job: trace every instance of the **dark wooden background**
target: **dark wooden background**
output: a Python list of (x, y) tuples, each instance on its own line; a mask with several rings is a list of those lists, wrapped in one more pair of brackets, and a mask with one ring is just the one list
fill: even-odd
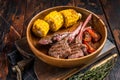
[[(14, 50), (14, 42), (19, 39), (26, 36), (26, 29), (27, 25), (32, 17), (39, 12), (45, 9), (56, 6), (73, 6), (85, 8), (89, 10), (90, 10), (95, 13), (102, 18), (102, 19), (105, 23), (107, 27), (108, 33), (108, 39), (113, 43), (116, 45), (116, 49), (112, 52), (117, 52), (119, 55), (120, 51), (120, 0), (0, 0), (0, 53), (2, 57), (0, 57), (0, 61), (3, 62), (3, 61), (5, 62), (4, 66), (2, 66), (6, 71), (6, 75), (8, 71), (7, 69), (7, 65), (6, 56), (3, 54), (6, 54)], [(107, 78), (107, 80), (120, 80), (119, 73), (120, 75), (120, 60), (119, 58), (116, 65), (110, 74)]]

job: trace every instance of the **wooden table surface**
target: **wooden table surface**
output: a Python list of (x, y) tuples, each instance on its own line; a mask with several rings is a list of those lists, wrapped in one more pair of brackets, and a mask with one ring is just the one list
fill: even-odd
[[(108, 33), (108, 38), (112, 43), (116, 45), (116, 48), (110, 53), (117, 52), (119, 55), (120, 53), (120, 0), (0, 0), (0, 53), (2, 54), (10, 52), (14, 49), (14, 41), (15, 41), (22, 38), (22, 37), (26, 36), (25, 34), (27, 25), (31, 18), (36, 14), (41, 11), (51, 7), (58, 6), (73, 6), (85, 8), (97, 14), (105, 23), (107, 27)], [(120, 75), (120, 60), (119, 57), (115, 67), (114, 68), (111, 72), (109, 76), (107, 76), (106, 80), (120, 80), (119, 73)], [(7, 74), (8, 71), (7, 70), (7, 64), (5, 65), (6, 67), (5, 69)], [(0, 61), (1, 61), (5, 60), (1, 57)], [(0, 76), (1, 78), (1, 74)], [(6, 60), (6, 57), (5, 58)]]

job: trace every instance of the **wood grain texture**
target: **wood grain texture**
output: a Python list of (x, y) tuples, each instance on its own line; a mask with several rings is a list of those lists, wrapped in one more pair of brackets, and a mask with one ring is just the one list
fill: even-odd
[(75, 0), (55, 0), (54, 6), (75, 6), (74, 1)]
[(16, 10), (14, 14), (12, 16), (11, 23), (15, 29), (21, 36), (22, 38), (23, 28), (24, 30), (23, 26), (24, 28), (23, 24), (25, 15), (25, 1), (20, 0), (19, 2), (18, 0), (14, 6), (16, 6)]
[(120, 80), (120, 75), (119, 77), (120, 73), (120, 58), (119, 56), (117, 61), (118, 62), (116, 62), (114, 67), (111, 71), (109, 75), (107, 76), (105, 80)]
[[(116, 44), (117, 50), (118, 48), (118, 54), (120, 51), (120, 25), (119, 27), (120, 23), (119, 25), (120, 20), (119, 16), (120, 18), (120, 1), (118, 0), (100, 0), (102, 5), (103, 5), (103, 9), (105, 14), (108, 25), (109, 25), (110, 31), (111, 32), (113, 37)], [(120, 66), (119, 68), (120, 64), (120, 59), (118, 56), (118, 61), (117, 61), (115, 66), (112, 70), (110, 74), (107, 76), (105, 80), (120, 80), (120, 75), (119, 77), (120, 73)]]
[(118, 0), (100, 0), (102, 5), (103, 5), (103, 9), (105, 13), (106, 18), (111, 32), (113, 37), (115, 40), (118, 51), (120, 52), (120, 22), (119, 24), (120, 20), (120, 17), (119, 19), (120, 15), (120, 1)]

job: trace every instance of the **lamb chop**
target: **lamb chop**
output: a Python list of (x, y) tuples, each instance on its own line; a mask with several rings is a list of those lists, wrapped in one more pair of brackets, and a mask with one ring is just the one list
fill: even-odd
[(60, 58), (65, 58), (69, 55), (71, 54), (71, 49), (67, 41), (67, 38), (64, 39), (58, 42), (51, 46), (51, 48), (49, 50), (48, 54), (53, 57)]
[(82, 37), (84, 36), (82, 36), (84, 29), (88, 23), (92, 16), (92, 14), (90, 14), (85, 21), (80, 30), (78, 35), (77, 35), (75, 39), (75, 43), (71, 43), (70, 45), (71, 49), (71, 55), (68, 56), (69, 59), (76, 58), (78, 58), (84, 56), (88, 54), (87, 50), (87, 46), (86, 45), (82, 43)]
[[(83, 56), (84, 56), (84, 51), (86, 54), (87, 50), (86, 52), (86, 47), (83, 43), (82, 45), (82, 36), (83, 30), (91, 18), (92, 16), (92, 15), (91, 13), (85, 21), (83, 25), (82, 26), (82, 21), (79, 26), (76, 30), (71, 33), (66, 37), (62, 40), (56, 43), (52, 46), (51, 47), (49, 50), (48, 54), (51, 56), (59, 58), (77, 58)], [(78, 35), (76, 38), (77, 33)], [(72, 41), (75, 40), (75, 42)]]
[(41, 38), (38, 42), (39, 45), (47, 45), (51, 44), (55, 42), (57, 42), (61, 40), (67, 36), (68, 36), (69, 32), (65, 32), (61, 33), (55, 33), (52, 35)]
[[(69, 40), (72, 41), (73, 41), (74, 37), (78, 34), (80, 29), (81, 29), (82, 23), (81, 21), (80, 24), (77, 28), (76, 30), (75, 30), (66, 37), (63, 39), (59, 41), (52, 45), (48, 52), (49, 55), (57, 58), (65, 58), (69, 56), (70, 54), (71, 56), (71, 49), (69, 45)], [(73, 37), (72, 38), (72, 39), (69, 38)]]
[[(86, 27), (84, 30), (83, 37), (83, 43), (88, 46), (86, 47), (88, 48), (87, 51), (88, 53), (92, 53), (93, 52), (97, 49), (99, 45), (98, 41), (101, 39), (101, 35), (94, 30), (90, 27)], [(96, 42), (97, 42), (97, 43), (96, 44)]]

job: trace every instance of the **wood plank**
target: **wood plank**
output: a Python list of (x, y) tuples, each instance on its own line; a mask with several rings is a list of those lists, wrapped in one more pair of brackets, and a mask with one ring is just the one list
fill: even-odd
[[(10, 22), (11, 20), (11, 26), (12, 24), (15, 29), (21, 36), (22, 38), (23, 26), (24, 28), (23, 24), (24, 20), (25, 8), (25, 1), (20, 1), (22, 0), (19, 1), (15, 1), (14, 7), (15, 5), (15, 11), (12, 16)], [(14, 8), (13, 7), (13, 9), (14, 9)]]
[(5, 6), (9, 4), (9, 1), (5, 0), (0, 0), (0, 15), (4, 16), (5, 18), (6, 14), (7, 6)]
[(114, 39), (115, 39), (116, 45), (119, 52), (120, 52), (120, 26), (119, 21), (120, 23), (120, 17), (119, 19), (120, 15), (120, 0), (100, 0), (102, 5), (103, 5), (103, 7), (105, 14), (107, 20), (109, 24), (110, 30)]
[(74, 1), (75, 0), (55, 0), (54, 6), (75, 6)]
[(26, 10), (25, 15), (25, 22), (29, 22), (29, 21), (34, 15), (43, 10), (53, 6), (54, 2), (55, 1), (47, 0), (26, 0), (26, 5), (25, 12)]
[[(5, 33), (4, 35), (4, 39), (3, 42), (5, 46), (4, 50), (5, 52), (6, 53), (12, 51), (14, 48), (14, 41), (15, 41), (21, 38), (23, 29), (24, 14), (24, 1), (20, 1), (10, 0), (12, 1), (8, 1), (7, 9), (6, 16), (2, 15), (1, 14), (1, 18), (2, 18), (4, 22), (2, 26), (2, 27), (6, 29), (2, 31)], [(7, 33), (6, 31), (7, 29)]]
[(120, 73), (120, 58), (119, 56), (117, 61), (118, 62), (116, 62), (114, 67), (110, 73), (106, 78), (105, 80), (120, 80), (120, 75), (119, 77)]
[[(103, 7), (104, 13), (105, 11), (106, 18), (109, 24), (110, 29), (113, 37), (114, 37), (118, 51), (119, 55), (120, 53), (120, 29), (119, 24), (120, 20), (119, 16), (120, 18), (120, 1), (118, 0), (100, 0)], [(120, 67), (119, 69), (120, 61), (120, 57), (119, 57), (117, 62), (116, 63), (115, 67), (113, 68), (111, 72), (107, 77), (105, 80), (120, 80), (120, 76), (119, 78), (120, 72)]]

